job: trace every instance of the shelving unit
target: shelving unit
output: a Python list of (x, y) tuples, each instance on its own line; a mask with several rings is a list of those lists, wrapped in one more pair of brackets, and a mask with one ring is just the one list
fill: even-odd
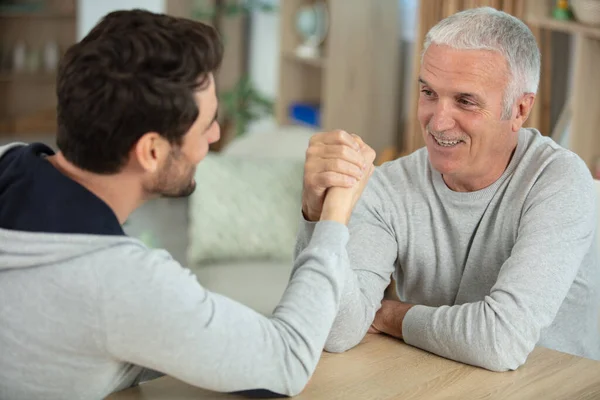
[[(76, 0), (48, 0), (40, 2), (42, 6), (39, 10), (25, 11), (20, 10), (12, 11), (4, 8), (0, 10), (0, 42), (3, 56), (0, 71), (0, 135), (7, 134), (50, 133), (56, 131), (56, 70), (44, 70), (43, 56), (44, 46), (47, 41), (53, 41), (58, 47), (58, 59), (76, 39)], [(25, 43), (29, 58), (34, 51), (38, 67), (33, 70), (27, 69), (15, 72), (12, 61), (14, 46), (19, 42)]]
[(326, 1), (330, 21), (327, 37), (322, 46), (322, 57), (314, 59), (298, 57), (295, 51), (301, 40), (295, 30), (295, 19), (298, 9), (305, 4), (310, 4), (311, 0), (284, 0), (280, 2), (281, 26), (281, 38), (279, 88), (276, 106), (276, 117), (280, 125), (295, 123), (289, 119), (289, 106), (298, 102), (320, 104), (321, 130), (343, 129), (359, 135), (378, 152), (396, 144), (398, 133), (397, 121), (399, 86), (399, 25), (397, 1), (333, 0)]
[(567, 106), (571, 108), (571, 124), (568, 147), (582, 158), (595, 175), (600, 157), (600, 135), (599, 131), (600, 121), (600, 76), (597, 71), (600, 64), (600, 26), (592, 26), (573, 21), (558, 21), (551, 18), (553, 2), (546, 0), (526, 2), (526, 10), (525, 19), (529, 24), (546, 30), (564, 32), (575, 36), (573, 82), (570, 94), (571, 98)]

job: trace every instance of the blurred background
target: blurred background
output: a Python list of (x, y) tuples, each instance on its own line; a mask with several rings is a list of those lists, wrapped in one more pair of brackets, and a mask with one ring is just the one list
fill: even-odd
[(299, 209), (302, 175), (302, 161), (310, 135), (319, 130), (343, 129), (361, 136), (378, 152), (378, 164), (409, 153), (423, 145), (416, 117), (418, 67), (423, 38), (427, 30), (449, 14), (472, 7), (491, 6), (509, 12), (529, 24), (542, 50), (542, 77), (536, 105), (528, 123), (582, 157), (596, 178), (600, 177), (600, 75), (596, 72), (600, 62), (600, 0), (169, 0), (0, 0), (0, 143), (41, 141), (53, 147), (56, 122), (55, 79), (59, 59), (69, 46), (84, 37), (101, 17), (113, 10), (137, 8), (200, 20), (216, 26), (225, 42), (225, 59), (217, 77), (222, 138), (198, 169), (198, 189), (190, 199), (162, 199), (146, 204), (133, 215), (124, 228), (151, 246), (167, 248), (175, 258), (192, 269), (207, 287), (223, 292), (267, 314), (282, 292), (289, 274), (294, 237), (300, 217)]

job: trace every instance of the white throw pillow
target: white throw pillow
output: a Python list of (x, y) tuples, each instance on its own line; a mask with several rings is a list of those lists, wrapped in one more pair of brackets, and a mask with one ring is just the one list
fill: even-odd
[(218, 154), (211, 153), (199, 164), (196, 174), (197, 189), (190, 199), (190, 238), (188, 252), (188, 261), (196, 265), (222, 261), (241, 260), (291, 260), (300, 216), (303, 169), (303, 157), (273, 158), (250, 157), (242, 155)]

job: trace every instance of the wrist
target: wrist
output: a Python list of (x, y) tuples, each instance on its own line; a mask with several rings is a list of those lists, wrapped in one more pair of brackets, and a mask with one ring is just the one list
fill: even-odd
[(333, 210), (326, 212), (324, 211), (322, 212), (319, 220), (322, 221), (332, 221), (340, 223), (344, 225), (347, 225), (349, 221), (349, 217), (344, 213), (341, 213), (335, 210)]
[(338, 187), (329, 189), (329, 190), (324, 201), (320, 217), (320, 220), (331, 220), (347, 225), (349, 221), (352, 208), (352, 198), (348, 194), (347, 189), (343, 188), (336, 188)]
[(319, 221), (320, 217), (320, 215), (313, 212), (310, 212), (307, 205), (303, 202), (302, 206), (302, 210), (301, 210), (303, 218), (308, 222), (315, 222)]
[(402, 325), (407, 312), (413, 307), (413, 304), (409, 304), (391, 300), (384, 300), (382, 304), (381, 329), (386, 334), (399, 338), (403, 338), (403, 334)]

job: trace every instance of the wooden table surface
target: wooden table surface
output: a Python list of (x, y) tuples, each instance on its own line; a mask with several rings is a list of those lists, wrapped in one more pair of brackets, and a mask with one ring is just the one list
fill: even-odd
[[(521, 399), (600, 399), (600, 362), (574, 356), (542, 348), (536, 348), (524, 365), (516, 371), (496, 373), (448, 360), (407, 345), (401, 341), (382, 335), (367, 335), (361, 344), (346, 353), (338, 354), (324, 353), (313, 377), (303, 392), (295, 399), (369, 399), (500, 399), (504, 400)], [(242, 399), (242, 397), (212, 392), (193, 387), (169, 377), (164, 377), (112, 395), (106, 400), (211, 399)]]

